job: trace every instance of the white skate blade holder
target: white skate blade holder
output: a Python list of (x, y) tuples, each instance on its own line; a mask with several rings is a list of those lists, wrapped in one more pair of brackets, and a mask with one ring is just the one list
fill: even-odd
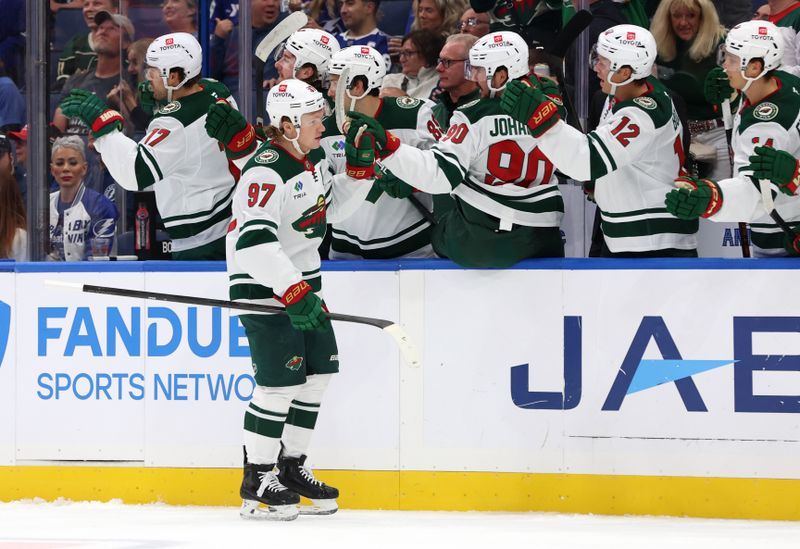
[(300, 513), (297, 505), (266, 506), (255, 500), (244, 500), (240, 512), (240, 516), (245, 519), (250, 520), (287, 521), (295, 520)]
[(299, 515), (309, 516), (318, 515), (318, 516), (335, 514), (338, 510), (338, 505), (335, 499), (311, 499), (311, 505), (299, 505)]

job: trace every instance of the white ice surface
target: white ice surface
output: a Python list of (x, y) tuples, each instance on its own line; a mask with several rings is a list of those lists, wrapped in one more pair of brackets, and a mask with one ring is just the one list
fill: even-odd
[(124, 505), (120, 503), (62, 502), (50, 503), (26, 501), (0, 504), (0, 549), (20, 548), (33, 549), (54, 548), (140, 549), (181, 547), (202, 548), (313, 548), (326, 549), (397, 548), (425, 549), (466, 548), (499, 549), (523, 547), (538, 548), (595, 548), (599, 549), (644, 548), (715, 549), (719, 548), (776, 549), (800, 547), (800, 523), (789, 522), (691, 519), (648, 517), (614, 517), (534, 513), (481, 513), (362, 511), (341, 510), (335, 515), (324, 517), (301, 517), (292, 522), (259, 522), (241, 520), (235, 508), (152, 505)]

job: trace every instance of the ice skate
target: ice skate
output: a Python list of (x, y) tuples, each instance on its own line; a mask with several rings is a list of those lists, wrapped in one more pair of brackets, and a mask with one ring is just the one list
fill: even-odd
[(278, 460), (278, 480), (289, 489), (312, 501), (312, 506), (300, 506), (299, 513), (303, 515), (329, 515), (335, 513), (338, 509), (336, 499), (339, 495), (338, 489), (323, 483), (315, 478), (311, 470), (303, 464), (306, 459), (305, 455), (296, 458), (292, 458), (281, 455)]
[(296, 519), (299, 513), (298, 508), (299, 498), (298, 494), (281, 484), (273, 470), (275, 465), (244, 464), (244, 476), (240, 490), (240, 495), (244, 501), (240, 510), (240, 516), (247, 519), (288, 521)]

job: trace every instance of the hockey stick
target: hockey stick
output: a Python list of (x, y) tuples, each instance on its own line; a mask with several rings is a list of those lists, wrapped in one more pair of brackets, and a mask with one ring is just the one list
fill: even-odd
[[(350, 124), (350, 120), (346, 114), (345, 102), (347, 101), (347, 89), (345, 84), (349, 78), (349, 67), (345, 67), (340, 74), (337, 83), (334, 102), (334, 106), (336, 125), (345, 137)], [(412, 194), (408, 198), (412, 204), (418, 211), (431, 225), (435, 225), (436, 223), (433, 213), (427, 208)]]
[[(234, 309), (262, 313), (287, 314), (284, 308), (275, 306), (245, 303), (181, 295), (91, 285), (50, 280), (45, 280), (45, 286), (65, 288), (91, 293), (170, 302)], [(416, 347), (402, 328), (397, 324), (391, 321), (380, 319), (335, 313), (326, 313), (330, 320), (369, 325), (382, 329), (394, 339), (404, 360), (410, 367), (420, 367), (420, 356)]]
[(768, 214), (789, 239), (790, 242), (793, 242), (797, 234), (775, 209), (773, 196), (770, 187), (770, 181), (762, 179), (758, 181), (758, 185), (761, 195), (762, 203)]
[(256, 86), (256, 98), (257, 126), (263, 126), (264, 112), (265, 111), (263, 81), (263, 73), (264, 67), (269, 56), (278, 46), (290, 37), (293, 33), (302, 28), (308, 23), (308, 16), (300, 10), (292, 13), (283, 20), (268, 34), (261, 41), (258, 45), (255, 50), (254, 68), (257, 81)]
[(556, 58), (553, 63), (559, 87), (561, 91), (564, 104), (567, 111), (567, 122), (581, 132), (585, 132), (578, 118), (576, 109), (566, 86), (564, 74), (566, 53), (582, 32), (591, 24), (593, 17), (588, 10), (580, 10), (570, 19), (557, 36), (552, 48), (546, 50), (548, 54)]
[[(725, 99), (722, 104), (722, 117), (725, 130), (731, 174), (733, 173), (734, 160), (732, 146), (732, 137), (733, 117), (730, 103), (730, 99)], [(742, 257), (747, 258), (751, 257), (748, 231), (746, 222), (739, 222), (738, 227), (740, 235), (740, 245), (742, 252)]]

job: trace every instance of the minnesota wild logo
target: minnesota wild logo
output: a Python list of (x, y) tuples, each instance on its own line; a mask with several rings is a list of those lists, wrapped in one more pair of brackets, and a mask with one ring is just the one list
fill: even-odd
[(398, 98), (397, 99), (397, 105), (402, 108), (410, 109), (415, 107), (422, 102), (418, 99), (407, 96), (403, 96)]
[(299, 370), (303, 362), (303, 358), (299, 356), (295, 355), (286, 363), (285, 367), (290, 370), (295, 371)]
[(779, 111), (779, 107), (770, 102), (764, 102), (759, 105), (754, 109), (753, 114), (754, 117), (761, 120), (766, 121), (774, 119), (777, 115)]
[(325, 200), (323, 195), (319, 195), (316, 204), (310, 208), (304, 211), (298, 219), (292, 223), (292, 227), (298, 232), (302, 233), (308, 238), (320, 238), (324, 237), (326, 227)]
[(159, 114), (169, 114), (173, 113), (177, 111), (181, 108), (181, 104), (175, 101), (171, 101), (173, 102), (168, 103), (159, 109)]

